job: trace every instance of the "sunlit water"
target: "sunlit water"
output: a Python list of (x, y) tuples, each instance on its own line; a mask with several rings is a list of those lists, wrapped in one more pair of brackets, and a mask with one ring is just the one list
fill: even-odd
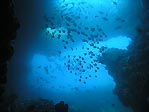
[[(58, 15), (66, 14), (67, 16), (72, 15), (77, 15), (81, 18), (75, 21), (81, 28), (88, 27), (90, 28), (99, 26), (106, 33), (107, 37), (102, 39), (104, 41), (98, 41), (94, 42), (95, 46), (100, 48), (105, 45), (108, 49), (113, 48), (127, 50), (127, 46), (132, 42), (131, 38), (135, 36), (135, 28), (139, 23), (139, 19), (137, 19), (133, 22), (131, 21), (138, 16), (140, 7), (138, 2), (132, 4), (130, 0), (124, 0), (126, 1), (118, 0), (103, 0), (99, 1), (95, 0), (92, 0), (92, 2), (88, 2), (88, 0), (64, 0), (49, 2), (48, 0), (40, 1), (28, 1), (20, 2), (16, 0), (16, 7), (19, 9), (22, 5), (22, 10), (17, 10), (16, 12), (21, 23), (21, 27), (18, 33), (15, 45), (15, 53), (9, 65), (9, 79), (8, 83), (9, 89), (12, 93), (17, 93), (20, 99), (30, 99), (39, 97), (46, 98), (52, 100), (56, 103), (62, 100), (69, 104), (70, 112), (74, 110), (77, 112), (131, 112), (130, 108), (124, 106), (120, 101), (117, 96), (113, 94), (113, 90), (115, 86), (114, 79), (109, 75), (107, 70), (105, 69), (106, 65), (99, 63), (95, 62), (96, 66), (93, 66), (92, 69), (88, 69), (88, 65), (98, 58), (97, 57), (103, 54), (97, 49), (89, 45), (92, 41), (84, 42), (80, 41), (86, 37), (78, 34), (75, 32), (71, 32), (72, 37), (75, 41), (74, 43), (68, 40), (69, 44), (66, 49), (63, 48), (64, 44), (61, 40), (67, 40), (68, 33), (67, 30), (72, 29), (77, 29), (73, 26), (67, 27), (65, 19), (55, 20), (55, 28), (52, 29), (56, 31), (61, 30), (61, 28), (66, 30), (65, 34), (59, 39), (55, 36), (53, 39), (51, 34), (45, 35), (51, 26), (48, 26), (48, 28), (42, 29), (43, 26), (48, 23), (43, 19), (45, 14), (50, 17), (58, 17)], [(77, 62), (74, 63), (74, 56), (78, 57), (81, 56), (85, 61), (83, 65), (83, 70)], [(84, 53), (88, 52), (87, 47), (96, 55), (92, 58), (88, 55), (84, 56)], [(100, 35), (101, 34), (97, 31), (94, 32), (90, 31), (81, 30), (88, 34), (96, 34)], [(122, 18), (123, 21), (119, 23), (114, 19), (118, 17)], [(68, 69), (68, 61), (70, 63), (74, 65)], [(132, 14), (128, 15), (131, 9)], [(107, 17), (107, 20), (102, 17)], [(61, 13), (56, 10), (62, 11)], [(29, 8), (27, 10), (25, 6)], [(57, 52), (61, 51), (61, 53)], [(97, 71), (97, 67), (99, 68)], [(79, 70), (76, 68), (80, 68)]]

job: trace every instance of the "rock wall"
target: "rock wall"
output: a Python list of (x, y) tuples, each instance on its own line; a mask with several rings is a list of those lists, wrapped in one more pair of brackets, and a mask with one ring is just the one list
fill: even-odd
[(106, 51), (100, 59), (102, 63), (106, 64), (108, 70), (110, 75), (113, 77), (116, 83), (116, 87), (114, 91), (115, 94), (117, 94), (121, 101), (127, 106), (129, 106), (133, 108), (134, 112), (149, 112), (149, 58), (148, 60), (149, 54), (149, 12), (148, 5), (149, 7), (149, 2), (148, 0), (144, 0), (143, 3), (144, 9), (144, 13), (142, 19), (142, 24), (137, 28), (136, 29), (138, 33), (136, 38), (135, 38), (131, 44), (128, 49), (130, 50), (126, 51), (114, 49), (110, 49)]
[(1, 13), (0, 11), (1, 16), (0, 23), (1, 28), (0, 35), (0, 102), (1, 100), (0, 105), (0, 111), (5, 112), (3, 111), (7, 112), (8, 111), (8, 107), (4, 107), (3, 102), (4, 99), (3, 96), (2, 96), (5, 91), (5, 87), (7, 82), (7, 64), (8, 62), (11, 58), (14, 52), (13, 47), (12, 45), (14, 40), (15, 40), (17, 32), (17, 28), (18, 29), (20, 25), (16, 17), (15, 17), (13, 4), (12, 1), (13, 0), (1, 0), (0, 6), (1, 10), (0, 8)]

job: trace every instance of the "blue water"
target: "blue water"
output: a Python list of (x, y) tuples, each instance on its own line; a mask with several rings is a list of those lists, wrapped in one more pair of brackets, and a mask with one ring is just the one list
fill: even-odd
[[(98, 56), (102, 56), (103, 52), (99, 52), (99, 50), (103, 45), (106, 49), (115, 48), (124, 50), (128, 50), (128, 47), (135, 37), (135, 29), (139, 22), (139, 13), (140, 9), (139, 1), (134, 3), (130, 0), (121, 1), (119, 0), (93, 0), (89, 2), (89, 0), (54, 0), (56, 1), (42, 0), (22, 1), (16, 0), (15, 3), (16, 9), (16, 13), (21, 23), (21, 27), (18, 32), (17, 38), (14, 46), (15, 50), (14, 55), (9, 63), (9, 79), (8, 83), (9, 89), (7, 90), (13, 93), (17, 93), (20, 99), (29, 99), (41, 97), (52, 100), (56, 103), (62, 100), (69, 104), (70, 112), (118, 112), (132, 112), (131, 108), (124, 106), (115, 94), (113, 94), (113, 90), (116, 85), (113, 78), (109, 75), (105, 65), (94, 61)], [(61, 15), (73, 18), (77, 25), (82, 28), (78, 31), (84, 32), (88, 35), (92, 34), (98, 36), (102, 41), (94, 39), (87, 42), (82, 41), (82, 39), (87, 39), (87, 37), (81, 34), (71, 31), (71, 35), (75, 42), (73, 42), (68, 38), (69, 30), (78, 29), (76, 26), (71, 25), (67, 27), (66, 23), (70, 23), (64, 18), (59, 19)], [(102, 30), (106, 35), (106, 37), (99, 37), (102, 33), (99, 31), (84, 30), (84, 27), (93, 28), (102, 28)], [(82, 59), (80, 63), (74, 61), (74, 56), (79, 58), (79, 56), (85, 60), (84, 64)], [(96, 55), (91, 58), (90, 55), (83, 55), (87, 52), (91, 51)], [(46, 21), (44, 17), (55, 17), (55, 20)], [(65, 31), (60, 38), (57, 38), (59, 31), (63, 31), (64, 29)], [(64, 49), (65, 44), (62, 40), (68, 41), (67, 49)], [(87, 67), (93, 62), (94, 66), (90, 69)], [(89, 46), (93, 42), (95, 47), (99, 47), (99, 49)], [(50, 21), (54, 23), (54, 27), (50, 25)], [(58, 32), (52, 37), (53, 31)], [(68, 70), (68, 63), (72, 63)], [(76, 20), (75, 16), (79, 16), (80, 18)], [(45, 24), (49, 25), (45, 28)]]

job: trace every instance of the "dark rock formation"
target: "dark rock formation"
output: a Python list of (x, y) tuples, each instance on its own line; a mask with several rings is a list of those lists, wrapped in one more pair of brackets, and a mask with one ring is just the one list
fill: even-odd
[(68, 112), (68, 105), (63, 102), (65, 101), (62, 101), (58, 103), (55, 105), (55, 112)]
[(100, 59), (100, 61), (106, 65), (110, 75), (113, 77), (116, 83), (116, 87), (114, 91), (119, 97), (122, 102), (127, 106), (129, 106), (133, 108), (134, 112), (149, 112), (149, 58), (148, 60), (149, 54), (149, 20), (149, 12), (148, 5), (149, 7), (149, 2), (148, 0), (144, 0), (144, 16), (142, 20), (142, 24), (138, 29), (137, 27), (138, 35), (133, 41), (129, 47), (127, 51), (120, 50), (116, 49), (110, 49), (106, 51)]
[[(17, 29), (18, 29), (20, 25), (17, 19), (14, 14), (14, 8), (12, 2), (12, 0), (1, 0), (0, 7), (1, 8), (0, 11), (1, 16), (0, 23), (1, 28), (0, 39), (0, 102), (0, 111), (5, 112), (7, 112), (9, 108), (8, 108), (9, 106), (7, 101), (4, 101), (3, 94), (5, 91), (5, 86), (7, 82), (7, 64), (13, 54), (14, 53), (12, 44), (14, 39), (16, 38)], [(12, 100), (13, 99), (9, 99), (10, 103)], [(7, 106), (3, 106), (6, 104), (7, 104)]]
[(14, 10), (13, 7), (14, 9), (12, 2), (12, 0), (2, 0), (0, 4), (1, 12), (0, 11), (1, 16), (0, 23), (1, 28), (0, 39), (0, 88), (1, 92), (0, 90), (0, 95), (4, 92), (5, 88), (5, 85), (7, 81), (7, 63), (10, 59), (13, 54), (14, 51), (13, 50), (12, 44), (14, 39), (16, 38), (16, 32), (20, 25), (17, 19), (14, 14)]

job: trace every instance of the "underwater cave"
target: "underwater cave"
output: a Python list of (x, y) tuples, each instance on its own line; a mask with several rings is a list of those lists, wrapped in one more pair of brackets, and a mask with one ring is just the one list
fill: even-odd
[[(1, 112), (148, 112), (149, 102), (149, 93), (148, 91), (149, 75), (148, 59), (149, 45), (148, 6), (149, 4), (147, 0), (75, 0), (4, 0), (3, 5), (5, 12), (4, 16), (5, 22), (2, 23), (3, 28), (1, 36), (2, 38), (0, 43), (1, 47), (0, 67), (1, 81), (1, 94), (2, 103), (0, 103)], [(55, 110), (60, 103), (68, 107), (66, 110), (62, 108)]]

